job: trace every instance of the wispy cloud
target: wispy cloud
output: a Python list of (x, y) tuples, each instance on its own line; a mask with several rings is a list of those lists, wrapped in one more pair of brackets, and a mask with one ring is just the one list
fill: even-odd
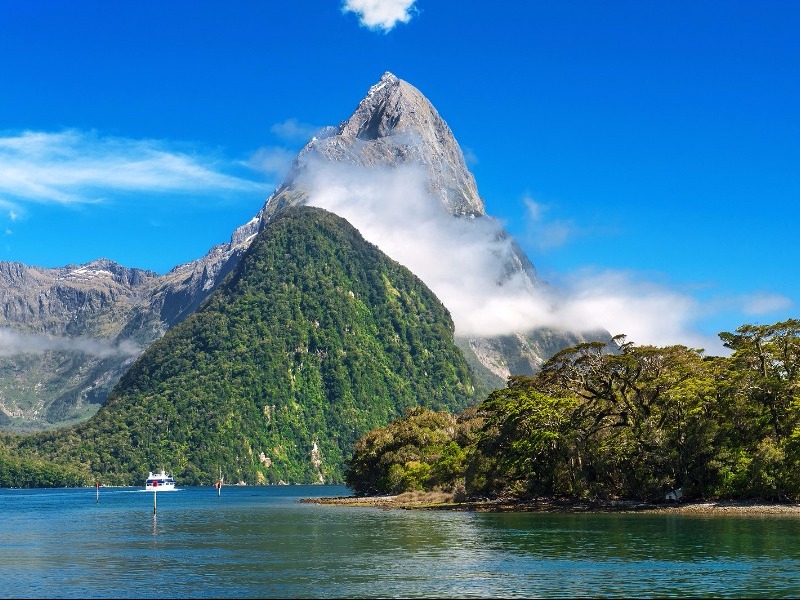
[(523, 279), (507, 279), (504, 257), (510, 253), (511, 238), (500, 235), (501, 225), (492, 218), (455, 219), (444, 211), (438, 201), (430, 197), (426, 189), (426, 175), (423, 168), (410, 165), (394, 168), (362, 168), (335, 163), (317, 164), (310, 162), (304, 183), (310, 191), (309, 203), (329, 210), (347, 219), (369, 240), (420, 277), (449, 309), (460, 335), (498, 335), (554, 324), (560, 317), (552, 311), (553, 298), (544, 295), (532, 296)]
[(747, 315), (758, 316), (772, 313), (776, 311), (784, 311), (792, 308), (792, 300), (786, 296), (769, 293), (756, 293), (744, 296), (738, 299), (741, 306), (741, 311)]
[(565, 275), (555, 284), (558, 290), (556, 303), (558, 307), (554, 314), (559, 325), (582, 329), (601, 326), (614, 335), (623, 334), (634, 343), (661, 346), (678, 344), (696, 348), (703, 348), (710, 354), (727, 354), (721, 342), (716, 335), (708, 335), (698, 330), (698, 323), (713, 307), (688, 294), (663, 283), (655, 282), (639, 273), (586, 268)]
[(320, 131), (322, 127), (300, 122), (297, 118), (289, 118), (282, 122), (272, 125), (270, 129), (272, 133), (289, 142), (297, 142), (306, 143)]
[(413, 7), (415, 0), (345, 0), (342, 7), (343, 12), (352, 12), (358, 15), (361, 24), (371, 29), (381, 30), (387, 32), (394, 28), (398, 23), (408, 23), (412, 17)]
[(477, 155), (474, 150), (468, 147), (464, 147), (463, 150), (464, 158), (465, 162), (468, 167), (474, 167), (478, 165), (480, 161)]
[(27, 131), (16, 135), (0, 137), (0, 194), (7, 202), (18, 205), (29, 202), (43, 203), (84, 204), (98, 202), (112, 195), (125, 192), (151, 192), (183, 194), (231, 192), (264, 190), (264, 184), (225, 173), (225, 169), (230, 166), (214, 159), (175, 150), (167, 143), (154, 140), (138, 140), (106, 136), (71, 129), (59, 132), (41, 132)]
[(51, 351), (77, 351), (93, 357), (108, 358), (113, 356), (130, 357), (136, 356), (141, 353), (142, 349), (131, 341), (124, 341), (119, 344), (111, 344), (106, 342), (84, 338), (64, 338), (46, 335), (28, 335), (8, 329), (0, 329), (0, 356), (12, 356), (24, 354), (41, 354)]
[(249, 160), (247, 164), (250, 168), (272, 176), (282, 177), (287, 173), (297, 154), (297, 153), (284, 148), (274, 147), (266, 147), (258, 149)]
[(525, 209), (524, 220), (525, 229), (523, 233), (525, 245), (544, 251), (563, 246), (573, 239), (578, 233), (576, 226), (570, 221), (548, 219), (547, 214), (549, 207), (536, 201), (531, 196), (527, 195), (522, 198)]
[(320, 133), (325, 127), (304, 123), (293, 117), (272, 125), (269, 131), (292, 147), (271, 146), (259, 148), (245, 164), (249, 168), (280, 179), (287, 173), (297, 155), (297, 144), (305, 144)]
[[(493, 336), (546, 327), (575, 331), (605, 330), (614, 335), (623, 334), (637, 344), (669, 345), (678, 344), (705, 349), (708, 354), (728, 354), (716, 334), (704, 334), (699, 325), (702, 320), (731, 308), (770, 311), (788, 308), (792, 304), (786, 297), (768, 295), (704, 301), (678, 288), (639, 273), (586, 269), (569, 274), (532, 293), (521, 278), (504, 281), (505, 266), (501, 257), (508, 254), (508, 241), (497, 236), (500, 225), (490, 218), (468, 220), (451, 218), (426, 191), (426, 178), (423, 169), (412, 166), (393, 168), (364, 168), (332, 163), (316, 164), (309, 162), (304, 181), (311, 193), (309, 203), (329, 210), (347, 219), (369, 240), (421, 278), (450, 310), (459, 336)], [(534, 203), (529, 205), (532, 218), (541, 218), (541, 208)]]

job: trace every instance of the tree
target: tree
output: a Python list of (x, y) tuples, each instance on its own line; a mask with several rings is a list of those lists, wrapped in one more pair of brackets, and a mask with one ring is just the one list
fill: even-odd
[(800, 493), (800, 481), (797, 476), (800, 465), (800, 320), (790, 319), (770, 325), (742, 325), (734, 333), (724, 332), (719, 335), (728, 348), (733, 350), (725, 376), (720, 381), (720, 390), (724, 399), (725, 421), (731, 425), (726, 431), (725, 443), (730, 449), (726, 464), (726, 480), (720, 490), (722, 494), (780, 500), (799, 497)]
[(452, 490), (464, 476), (464, 452), (458, 443), (460, 426), (456, 417), (446, 412), (436, 412), (419, 406), (408, 410), (403, 417), (386, 426), (372, 430), (357, 442), (345, 476), (346, 483), (358, 494), (395, 494), (407, 491), (427, 491), (437, 489)]
[(705, 360), (702, 351), (678, 345), (665, 347), (637, 346), (618, 335), (616, 350), (599, 343), (585, 343), (563, 350), (547, 361), (534, 379), (534, 384), (540, 391), (553, 395), (571, 395), (579, 400), (571, 421), (576, 430), (577, 455), (574, 463), (582, 469), (587, 495), (638, 497), (644, 499), (658, 497), (665, 489), (687, 485), (699, 494), (714, 476), (709, 470), (712, 459), (707, 449), (715, 431), (713, 361)]
[(478, 409), (485, 420), (471, 451), (466, 474), (466, 491), (469, 496), (515, 497), (552, 496), (572, 492), (571, 475), (567, 468), (572, 448), (571, 416), (577, 400), (568, 398), (552, 398), (536, 391), (529, 376), (511, 376), (505, 389), (495, 390)]

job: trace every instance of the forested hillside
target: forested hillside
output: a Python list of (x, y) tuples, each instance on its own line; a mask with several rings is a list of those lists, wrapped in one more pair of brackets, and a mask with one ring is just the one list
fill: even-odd
[(254, 241), (237, 268), (192, 316), (172, 329), (142, 355), (127, 372), (98, 413), (87, 422), (73, 428), (27, 436), (4, 436), (6, 448), (0, 451), (0, 486), (37, 485), (40, 474), (50, 485), (77, 480), (115, 484), (140, 484), (150, 469), (167, 468), (182, 485), (210, 483), (222, 472), (228, 481), (255, 483), (343, 481), (343, 468), (356, 440), (372, 429), (383, 426), (418, 404), (434, 410), (459, 411), (479, 399), (468, 367), (453, 341), (453, 325), (447, 310), (419, 279), (367, 242), (345, 220), (320, 209), (302, 207), (277, 214)]

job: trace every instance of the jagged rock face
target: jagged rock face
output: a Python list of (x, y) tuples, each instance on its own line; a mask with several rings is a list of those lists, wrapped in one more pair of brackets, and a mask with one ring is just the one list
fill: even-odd
[[(141, 294), (157, 278), (157, 274), (139, 269), (130, 269), (104, 259), (100, 259), (83, 265), (74, 265), (53, 269), (30, 267), (20, 263), (0, 262), (0, 326), (12, 326), (21, 331), (59, 335), (92, 335), (105, 328), (104, 337), (110, 338), (125, 325), (120, 319), (119, 311), (124, 311), (124, 306), (136, 303)], [(100, 320), (105, 320), (101, 327)]]
[(429, 177), (429, 191), (440, 200), (448, 212), (457, 216), (476, 216), (485, 214), (484, 204), (478, 193), (474, 177), (467, 169), (462, 152), (448, 126), (428, 100), (415, 87), (387, 72), (376, 85), (371, 88), (350, 119), (341, 125), (338, 135), (322, 139), (315, 144), (317, 151), (333, 160), (351, 159), (365, 166), (411, 163), (424, 165)]
[[(308, 174), (322, 164), (329, 163), (351, 165), (362, 168), (395, 168), (407, 165), (422, 166), (427, 176), (427, 189), (432, 198), (438, 199), (443, 210), (451, 216), (476, 221), (476, 229), (483, 226), (480, 221), (491, 222), (500, 238), (511, 238), (493, 218), (485, 214), (484, 202), (479, 195), (474, 177), (467, 167), (461, 150), (451, 130), (430, 102), (413, 86), (386, 71), (378, 83), (372, 86), (351, 117), (336, 127), (327, 127), (303, 148), (284, 181), (267, 201), (259, 216), (263, 223), (276, 213), (289, 206), (304, 204), (309, 201)], [(498, 258), (502, 263), (505, 277), (497, 281), (499, 285), (521, 274), (525, 286), (532, 292), (543, 285), (530, 261), (514, 240), (510, 244), (497, 246), (504, 252)]]
[(229, 243), (213, 247), (206, 256), (175, 268), (165, 275), (124, 267), (105, 259), (53, 269), (30, 267), (20, 263), (0, 262), (0, 420), (0, 428), (28, 431), (51, 427), (91, 416), (136, 357), (170, 328), (191, 314), (235, 266), (257, 232), (259, 221), (255, 218), (235, 231)]
[(167, 328), (181, 321), (198, 307), (224, 277), (233, 270), (241, 257), (259, 231), (261, 221), (259, 217), (255, 217), (247, 223), (236, 229), (228, 243), (215, 246), (203, 257), (192, 262), (177, 266), (161, 278), (149, 297), (149, 312), (156, 314)]
[(372, 86), (351, 117), (336, 128), (328, 127), (301, 151), (290, 174), (266, 205), (264, 213), (267, 217), (287, 205), (302, 203), (307, 197), (300, 180), (301, 176), (313, 161), (321, 159), (337, 163), (345, 163), (363, 167), (395, 166), (412, 164), (424, 166), (428, 177), (428, 190), (449, 213), (458, 216), (480, 216), (485, 214), (484, 204), (478, 193), (474, 178), (466, 166), (462, 152), (448, 126), (428, 100), (413, 86), (387, 72), (378, 83)]
[(51, 427), (91, 416), (136, 357), (170, 328), (191, 314), (235, 266), (259, 228), (259, 219), (254, 219), (237, 229), (229, 243), (213, 247), (206, 256), (175, 268), (165, 275), (139, 269), (124, 267), (103, 258), (86, 264), (50, 269), (0, 261), (0, 428), (27, 431)]
[(141, 318), (140, 305), (159, 276), (153, 272), (123, 267), (104, 258), (82, 265), (74, 265), (53, 269), (30, 267), (20, 263), (0, 262), (0, 425), (16, 424), (21, 431), (90, 416), (138, 353), (164, 331), (153, 319)]

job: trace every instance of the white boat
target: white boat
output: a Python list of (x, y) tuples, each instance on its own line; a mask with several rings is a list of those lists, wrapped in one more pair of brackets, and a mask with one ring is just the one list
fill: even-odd
[(145, 483), (145, 491), (175, 491), (175, 482), (173, 476), (167, 473), (162, 469), (160, 473), (156, 473), (150, 472)]

